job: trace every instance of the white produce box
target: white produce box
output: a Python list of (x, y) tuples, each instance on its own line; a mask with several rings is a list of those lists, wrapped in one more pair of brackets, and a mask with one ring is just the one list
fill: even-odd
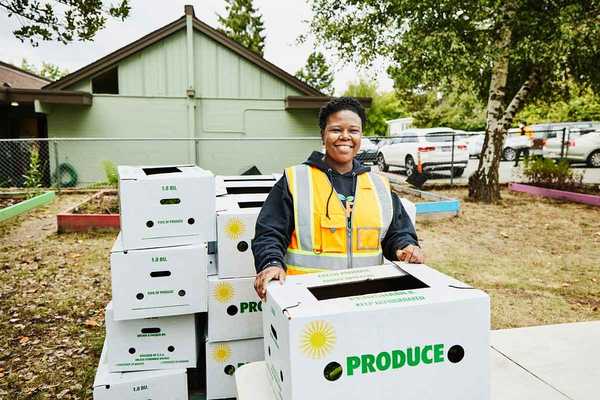
[(489, 400), (489, 337), (490, 319), (488, 295), (426, 266), (402, 264), (401, 268), (393, 264), (372, 267), (288, 277), (284, 285), (275, 282), (268, 285), (264, 314), (265, 356), (275, 398), (284, 400), (350, 398), (422, 400), (427, 399), (462, 400)]
[(251, 242), (254, 237), (256, 221), (261, 208), (266, 198), (264, 194), (258, 195), (246, 195), (226, 196), (228, 204), (223, 204), (222, 209), (217, 212), (217, 247), (218, 273), (220, 278), (230, 278), (256, 276), (256, 273), (251, 246)]
[(100, 400), (188, 400), (188, 394), (187, 373), (186, 369), (178, 369), (134, 372), (123, 372), (109, 373), (106, 358), (107, 347), (105, 342), (93, 385), (93, 400)]
[(213, 174), (196, 166), (118, 166), (119, 176), (120, 218), (124, 250), (191, 244), (216, 240), (215, 207), (215, 184)]
[(207, 269), (209, 261), (206, 242), (199, 244), (124, 251), (120, 233), (111, 251), (110, 259), (112, 284), (113, 315), (115, 320), (122, 320), (188, 314), (207, 311)]
[(254, 277), (244, 278), (221, 279), (211, 275), (208, 279), (208, 325), (207, 336), (210, 341), (222, 341), (262, 337), (263, 333), (262, 322), (262, 304), (254, 289)]
[(206, 400), (232, 398), (236, 397), (236, 392), (234, 374), (239, 367), (247, 363), (264, 360), (264, 346), (262, 338), (221, 342), (206, 342)]
[(119, 321), (114, 320), (111, 302), (106, 306), (106, 338), (108, 371), (113, 372), (140, 371), (146, 370), (192, 368), (197, 366), (195, 318), (193, 314), (176, 316)]

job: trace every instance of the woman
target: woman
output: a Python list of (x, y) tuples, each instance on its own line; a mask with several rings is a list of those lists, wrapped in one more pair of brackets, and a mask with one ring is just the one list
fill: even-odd
[(301, 165), (287, 168), (284, 175), (272, 189), (257, 219), (255, 236), (252, 245), (257, 273), (255, 289), (260, 297), (264, 299), (266, 292), (266, 284), (272, 280), (284, 281), (287, 274), (307, 273), (331, 269), (342, 269), (381, 264), (384, 258), (414, 263), (422, 263), (424, 259), (414, 227), (396, 195), (390, 191), (389, 183), (386, 178), (370, 172), (370, 168), (363, 166), (353, 158), (359, 150), (366, 119), (364, 109), (358, 101), (348, 96), (332, 100), (320, 109), (319, 122), (325, 153), (313, 152), (307, 161)]

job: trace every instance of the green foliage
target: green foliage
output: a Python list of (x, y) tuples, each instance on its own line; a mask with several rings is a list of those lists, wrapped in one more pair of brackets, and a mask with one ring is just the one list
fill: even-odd
[(332, 95), (334, 90), (333, 86), (334, 76), (324, 56), (321, 52), (314, 52), (310, 54), (304, 67), (296, 72), (295, 76), (316, 89), (328, 95)]
[(42, 180), (41, 163), (38, 147), (32, 145), (30, 152), (30, 156), (29, 165), (27, 171), (25, 175), (23, 175), (24, 181), (24, 187), (32, 190), (28, 194), (27, 198), (35, 197), (37, 193), (42, 186), (41, 184)]
[(336, 51), (341, 59), (356, 60), (362, 64), (368, 64), (380, 56), (392, 62), (390, 71), (398, 90), (421, 90), (434, 89), (445, 83), (460, 81), (473, 83), (481, 100), (487, 101), (493, 64), (504, 49), (497, 46), (500, 32), (506, 28), (510, 29), (509, 68), (506, 96), (509, 101), (534, 70), (538, 72), (541, 84), (536, 91), (538, 97), (546, 98), (564, 79), (566, 71), (577, 81), (591, 84), (600, 90), (600, 70), (597, 66), (600, 52), (600, 25), (597, 19), (600, 14), (600, 1), (567, 0), (558, 2), (553, 0), (498, 2), (483, 0), (466, 1), (450, 0), (435, 1), (412, 0), (398, 1), (310, 0), (313, 15), (310, 25), (317, 41)]
[(417, 127), (439, 127), (443, 126), (455, 129), (470, 131), (477, 130), (485, 130), (486, 123), (485, 118), (485, 109), (484, 105), (476, 96), (472, 91), (451, 88), (444, 92), (429, 91), (422, 94), (413, 96), (411, 111), (414, 119), (413, 124)]
[(375, 81), (368, 81), (361, 78), (358, 83), (354, 83), (350, 84), (344, 94), (344, 96), (361, 97), (372, 97), (372, 102), (371, 107), (366, 110), (367, 118), (367, 124), (363, 133), (367, 136), (385, 136), (387, 133), (387, 120), (395, 119), (403, 116), (407, 116), (406, 106), (398, 98), (394, 92), (380, 93), (377, 92), (377, 85)]
[(600, 95), (594, 93), (591, 88), (578, 86), (571, 81), (567, 85), (567, 89), (566, 93), (557, 93), (552, 99), (547, 101), (539, 100), (526, 106), (518, 115), (517, 119), (525, 121), (529, 124), (552, 122), (585, 121), (596, 121), (600, 120)]
[(85, 1), (63, 0), (34, 1), (28, 0), (0, 0), (0, 9), (4, 9), (9, 18), (13, 18), (21, 22), (21, 27), (13, 32), (14, 36), (22, 41), (29, 40), (33, 46), (37, 46), (40, 40), (46, 41), (53, 40), (66, 44), (76, 40), (87, 41), (93, 39), (98, 31), (104, 28), (108, 17), (117, 18), (123, 20), (129, 16), (130, 7), (129, 0), (118, 0), (116, 5), (105, 6), (102, 0)]
[(106, 160), (102, 162), (102, 163), (106, 178), (106, 182), (112, 187), (118, 187), (119, 177), (117, 168), (114, 163), (108, 160)]
[(217, 13), (218, 21), (221, 26), (219, 30), (235, 41), (257, 54), (263, 57), (265, 37), (262, 33), (264, 30), (264, 25), (262, 20), (262, 16), (253, 5), (253, 0), (226, 0), (226, 8), (227, 16), (222, 16)]
[(30, 63), (24, 58), (22, 58), (20, 68), (24, 70), (32, 73), (52, 81), (57, 80), (70, 73), (67, 69), (62, 69), (58, 66), (50, 63), (42, 62), (41, 68), (38, 69), (35, 65)]
[(526, 178), (528, 182), (534, 185), (553, 189), (575, 191), (582, 186), (583, 175), (575, 173), (570, 167), (569, 163), (565, 159), (557, 163), (550, 159), (535, 158), (533, 159), (526, 159), (523, 174)]

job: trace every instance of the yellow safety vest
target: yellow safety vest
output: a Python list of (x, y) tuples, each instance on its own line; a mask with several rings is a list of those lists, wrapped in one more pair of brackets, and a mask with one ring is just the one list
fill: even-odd
[[(387, 232), (393, 217), (393, 208), (389, 182), (385, 177), (372, 173), (363, 173), (358, 175), (350, 224), (347, 220), (345, 208), (335, 192), (331, 195), (332, 185), (326, 173), (315, 167), (303, 165), (286, 168), (285, 173), (289, 189), (292, 196), (295, 225), (285, 258), (288, 274), (295, 274), (361, 267), (382, 264), (383, 258), (381, 243)], [(329, 212), (327, 212), (327, 202), (330, 195), (329, 204)]]

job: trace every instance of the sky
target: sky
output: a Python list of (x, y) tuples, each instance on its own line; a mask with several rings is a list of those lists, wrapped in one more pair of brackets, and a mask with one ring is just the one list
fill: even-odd
[[(109, 20), (106, 27), (98, 33), (93, 42), (74, 42), (68, 45), (52, 42), (40, 42), (39, 47), (33, 47), (27, 42), (22, 43), (12, 35), (12, 31), (19, 27), (19, 21), (15, 17), (9, 18), (4, 10), (0, 10), (0, 60), (20, 66), (22, 58), (39, 67), (43, 61), (55, 64), (72, 72), (92, 62), (177, 19), (184, 14), (184, 4), (193, 4), (196, 17), (213, 27), (217, 27), (217, 13), (223, 15), (225, 11), (225, 0), (203, 0), (199, 1), (183, 0), (131, 0), (131, 14), (125, 21)], [(292, 74), (304, 65), (308, 56), (314, 49), (314, 43), (310, 40), (301, 46), (297, 44), (297, 37), (308, 32), (307, 24), (303, 21), (310, 19), (311, 11), (306, 0), (254, 0), (254, 5), (263, 16), (266, 35), (265, 51), (264, 58)], [(325, 53), (335, 72), (334, 84), (337, 95), (341, 95), (349, 83), (358, 81), (359, 77), (377, 77), (379, 90), (390, 91), (394, 85), (385, 73), (385, 65), (381, 63), (371, 71), (358, 70), (355, 66), (339, 62)]]

